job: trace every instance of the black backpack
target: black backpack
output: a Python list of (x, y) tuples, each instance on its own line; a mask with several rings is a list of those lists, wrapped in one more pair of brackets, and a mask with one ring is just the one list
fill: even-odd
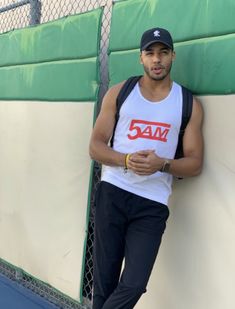
[[(175, 155), (175, 159), (181, 158), (184, 156), (183, 151), (183, 137), (185, 129), (190, 119), (192, 113), (193, 97), (192, 93), (186, 88), (182, 86), (182, 96), (183, 100), (182, 111), (182, 118), (179, 136), (178, 141), (178, 143)], [(126, 80), (119, 93), (117, 97), (116, 104), (117, 109), (116, 107), (115, 123), (112, 137), (110, 141), (110, 146), (113, 147), (114, 136), (118, 120), (119, 120), (119, 113), (122, 105), (136, 84), (142, 76), (133, 76)]]

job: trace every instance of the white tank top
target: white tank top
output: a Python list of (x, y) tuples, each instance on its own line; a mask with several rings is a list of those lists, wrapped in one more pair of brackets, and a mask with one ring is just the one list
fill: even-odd
[[(181, 86), (174, 82), (169, 94), (164, 100), (157, 102), (153, 102), (149, 101), (143, 97), (140, 91), (138, 82), (121, 107), (120, 111), (120, 115), (115, 132), (113, 146), (114, 150), (123, 153), (131, 153), (142, 150), (150, 149), (154, 149), (157, 155), (163, 158), (173, 159), (175, 155), (181, 123), (182, 111), (182, 93)], [(171, 193), (172, 179), (172, 174), (157, 172), (148, 176), (141, 176), (137, 175), (130, 170), (125, 173), (123, 167), (103, 166), (102, 176), (102, 180), (110, 183), (134, 194), (168, 205), (168, 200)]]

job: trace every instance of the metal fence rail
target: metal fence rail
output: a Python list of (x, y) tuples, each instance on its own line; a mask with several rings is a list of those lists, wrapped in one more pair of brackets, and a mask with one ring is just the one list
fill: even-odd
[(0, 8), (0, 13), (1, 13), (12, 10), (13, 9), (17, 8), (30, 3), (30, 0), (21, 0), (23, 1), (18, 1), (20, 2), (10, 4), (2, 8)]
[(2, 7), (0, 9), (0, 33), (4, 32), (18, 28), (25, 27), (29, 25), (30, 20), (29, 15), (30, 17), (30, 2), (28, 1), (21, 1), (15, 2), (5, 1), (5, 5), (4, 7), (2, 3)]
[[(57, 19), (61, 17), (84, 12), (95, 9), (102, 6), (104, 9), (102, 24), (100, 60), (101, 84), (99, 98), (100, 102), (108, 86), (107, 53), (108, 40), (110, 27), (112, 0), (24, 0), (19, 1), (8, 0), (4, 0), (0, 2), (0, 33), (2, 33), (15, 29), (46, 22)], [(90, 220), (88, 228), (88, 237), (87, 242), (84, 279), (83, 290), (84, 302), (83, 306), (74, 301), (69, 298), (64, 297), (47, 285), (35, 280), (28, 275), (24, 274), (20, 274), (17, 270), (6, 264), (0, 261), (0, 272), (9, 277), (10, 279), (20, 281), (23, 285), (57, 305), (61, 308), (70, 309), (89, 308), (92, 300), (93, 270), (93, 264), (92, 253), (94, 238), (94, 195), (100, 179), (100, 173), (101, 169), (99, 165), (95, 162), (94, 169), (91, 202), (91, 208)]]

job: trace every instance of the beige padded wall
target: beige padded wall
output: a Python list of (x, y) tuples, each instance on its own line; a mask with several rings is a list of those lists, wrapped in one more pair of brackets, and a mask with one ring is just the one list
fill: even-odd
[(48, 283), (62, 292), (74, 298), (79, 300), (86, 231), (86, 221), (91, 165), (91, 161), (88, 155), (88, 143), (93, 124), (94, 103), (90, 102), (53, 102), (8, 102), (0, 101), (0, 108), (0, 213), (0, 256), (5, 260), (21, 268), (35, 277)]
[(203, 171), (199, 177), (181, 180), (175, 182), (170, 205), (170, 216), (159, 254), (148, 287), (148, 292), (142, 298), (135, 309), (157, 308), (162, 309), (235, 309), (234, 293), (235, 273), (235, 150), (235, 123), (234, 119), (235, 111), (235, 95), (229, 96), (209, 96), (199, 97), (204, 106), (205, 114), (204, 126), (205, 146), (205, 161)]

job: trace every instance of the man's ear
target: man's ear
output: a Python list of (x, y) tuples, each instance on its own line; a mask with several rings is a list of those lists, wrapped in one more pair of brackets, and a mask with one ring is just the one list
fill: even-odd
[(174, 50), (172, 53), (172, 60), (173, 62), (176, 58), (176, 54)]
[(140, 64), (143, 64), (142, 57), (142, 53), (140, 53)]

